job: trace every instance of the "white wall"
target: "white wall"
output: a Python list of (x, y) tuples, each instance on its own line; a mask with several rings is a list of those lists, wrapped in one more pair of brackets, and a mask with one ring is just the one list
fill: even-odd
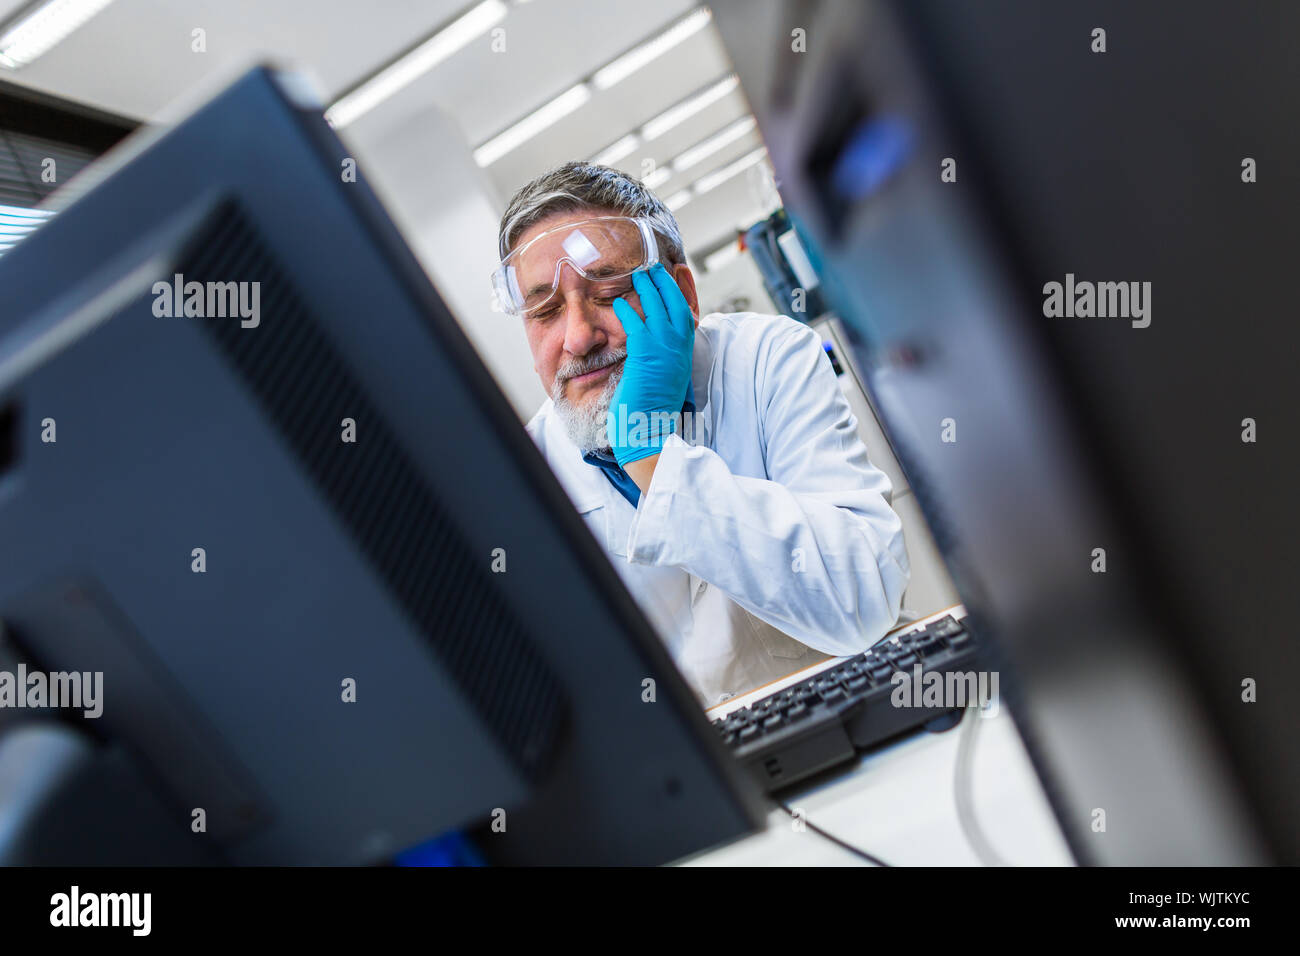
[(444, 112), (425, 109), (413, 117), (387, 117), (388, 123), (362, 121), (341, 131), (342, 139), (354, 150), (361, 171), (379, 195), (410, 246), (522, 420), (528, 420), (545, 399), (519, 319), (492, 310), (490, 275), (497, 265), (498, 202), (487, 179), (475, 162), (461, 130)]
[[(771, 314), (778, 311), (765, 290), (758, 267), (749, 252), (744, 252), (711, 272), (701, 268), (695, 275), (702, 315), (717, 311), (751, 311)], [(723, 307), (743, 299), (749, 303), (742, 308), (729, 309)]]

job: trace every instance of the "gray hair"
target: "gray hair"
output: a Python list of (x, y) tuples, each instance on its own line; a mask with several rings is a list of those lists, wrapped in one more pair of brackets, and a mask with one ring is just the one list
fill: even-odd
[(621, 215), (646, 218), (651, 222), (657, 237), (660, 259), (669, 264), (685, 263), (684, 246), (677, 221), (665, 204), (647, 187), (618, 169), (572, 160), (538, 177), (517, 191), (508, 204), (501, 220), (499, 235), (499, 253), (502, 259), (510, 252), (520, 235), (530, 227), (556, 213), (588, 209), (610, 209)]

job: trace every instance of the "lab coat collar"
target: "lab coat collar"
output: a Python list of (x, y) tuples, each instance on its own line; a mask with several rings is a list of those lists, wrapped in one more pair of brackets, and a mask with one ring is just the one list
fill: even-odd
[(703, 328), (703, 319), (695, 331), (692, 360), (692, 388), (695, 412), (690, 419), (692, 425), (684, 427), (682, 436), (689, 444), (710, 447), (711, 429), (710, 425), (711, 385), (713, 369), (713, 343)]

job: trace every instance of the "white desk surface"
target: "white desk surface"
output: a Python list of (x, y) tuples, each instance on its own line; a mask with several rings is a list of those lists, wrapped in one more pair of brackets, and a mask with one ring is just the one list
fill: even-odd
[[(958, 726), (942, 733), (918, 732), (847, 764), (842, 772), (778, 794), (786, 806), (802, 810), (806, 821), (892, 865), (982, 865), (959, 824), (954, 793), (957, 745), (964, 728)], [(974, 811), (986, 839), (1007, 865), (1068, 866), (1074, 864), (1004, 702), (994, 716), (979, 715), (972, 765)], [(778, 808), (770, 813), (765, 830), (678, 863), (693, 866), (868, 865), (865, 861), (808, 828), (797, 830), (790, 815)], [(710, 720), (841, 661), (833, 658), (709, 710)], [(966, 612), (959, 604), (890, 632), (901, 634), (948, 614), (961, 619)]]

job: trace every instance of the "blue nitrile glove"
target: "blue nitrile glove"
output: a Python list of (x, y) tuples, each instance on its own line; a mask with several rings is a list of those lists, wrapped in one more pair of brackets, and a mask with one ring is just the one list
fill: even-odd
[(607, 418), (607, 432), (614, 455), (620, 466), (659, 453), (667, 436), (676, 430), (691, 375), (695, 317), (676, 282), (661, 263), (656, 263), (647, 273), (639, 270), (632, 278), (645, 317), (644, 321), (624, 298), (615, 299), (613, 307), (627, 334), (627, 353), (621, 378), (611, 402)]

